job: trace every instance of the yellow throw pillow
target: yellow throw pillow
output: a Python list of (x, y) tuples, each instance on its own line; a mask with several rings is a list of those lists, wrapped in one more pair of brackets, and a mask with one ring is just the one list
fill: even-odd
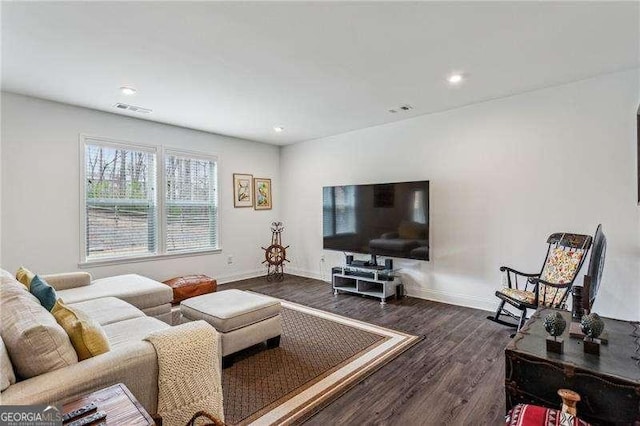
[(16, 279), (28, 289), (29, 291), (31, 282), (35, 276), (35, 274), (29, 270), (21, 266), (16, 273)]
[(59, 298), (51, 311), (57, 321), (67, 333), (76, 352), (79, 360), (83, 360), (108, 352), (110, 348), (107, 337), (100, 325), (78, 309), (73, 309), (64, 304)]

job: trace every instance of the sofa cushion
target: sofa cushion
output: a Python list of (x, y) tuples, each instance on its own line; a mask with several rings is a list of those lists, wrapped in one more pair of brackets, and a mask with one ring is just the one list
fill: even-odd
[(278, 315), (281, 311), (280, 301), (270, 297), (234, 289), (200, 296), (182, 301), (180, 307), (180, 312), (189, 320), (204, 320), (213, 326), (219, 332), (229, 332)]
[(35, 296), (39, 301), (43, 307), (49, 311), (51, 311), (56, 303), (57, 297), (55, 290), (43, 279), (39, 276), (35, 275), (31, 281), (29, 288), (29, 292)]
[(114, 349), (124, 346), (133, 342), (141, 341), (148, 336), (151, 332), (165, 329), (171, 326), (155, 318), (145, 316), (114, 323), (104, 326), (104, 330), (109, 340), (110, 345)]
[(110, 348), (108, 338), (100, 325), (79, 309), (67, 306), (59, 299), (51, 311), (57, 322), (65, 329), (77, 354), (79, 360), (83, 360), (108, 352)]
[(28, 289), (29, 289), (31, 281), (35, 276), (35, 274), (29, 270), (21, 266), (16, 273), (15, 278)]
[(142, 310), (164, 304), (170, 303), (173, 297), (171, 288), (163, 284), (148, 278), (135, 274), (128, 274), (94, 280), (90, 285), (86, 286), (62, 290), (58, 292), (58, 296), (68, 304), (99, 298), (112, 296), (118, 298), (127, 302)]
[(90, 285), (93, 276), (87, 272), (68, 272), (66, 273), (47, 274), (40, 276), (45, 279), (56, 291), (83, 286)]
[(2, 339), (0, 337), (0, 391), (4, 391), (6, 389), (11, 385), (16, 383), (16, 379), (12, 365), (7, 352), (6, 347)]
[(13, 274), (12, 274), (8, 271), (0, 268), (0, 279), (7, 279), (14, 280), (15, 278)]
[(76, 303), (67, 305), (74, 309), (77, 308), (90, 315), (91, 319), (104, 326), (112, 323), (145, 316), (143, 312), (130, 304), (114, 297), (105, 297)]
[(29, 378), (53, 370), (77, 363), (77, 355), (64, 329), (57, 323), (55, 319), (39, 302), (35, 297), (24, 289), (23, 285), (14, 280), (3, 278), (0, 287), (0, 302), (2, 306), (0, 313), (0, 334), (5, 344), (16, 374), (20, 378)]

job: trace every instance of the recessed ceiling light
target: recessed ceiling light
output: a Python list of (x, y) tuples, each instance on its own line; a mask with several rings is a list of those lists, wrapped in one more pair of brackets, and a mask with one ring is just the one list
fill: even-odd
[(448, 83), (452, 85), (456, 85), (462, 83), (464, 79), (464, 78), (463, 74), (459, 73), (454, 73), (450, 75), (447, 78)]
[(284, 131), (284, 127), (280, 126), (276, 126), (272, 129), (276, 132), (279, 133)]
[(135, 88), (127, 86), (124, 86), (120, 88), (120, 90), (121, 92), (126, 95), (132, 95), (136, 93), (137, 91)]

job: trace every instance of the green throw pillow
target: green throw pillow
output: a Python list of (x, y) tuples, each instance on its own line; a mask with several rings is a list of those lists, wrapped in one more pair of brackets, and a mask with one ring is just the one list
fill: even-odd
[(54, 288), (49, 285), (46, 281), (37, 275), (35, 275), (30, 284), (29, 290), (40, 302), (42, 306), (49, 311), (51, 311), (56, 303), (57, 297), (56, 293)]

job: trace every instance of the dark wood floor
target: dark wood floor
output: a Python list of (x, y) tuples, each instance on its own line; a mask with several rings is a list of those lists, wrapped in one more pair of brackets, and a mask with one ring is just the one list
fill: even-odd
[(333, 296), (330, 284), (317, 280), (288, 275), (281, 283), (268, 283), (265, 278), (256, 278), (222, 285), (222, 289), (237, 288), (251, 290), (367, 322), (417, 335), (425, 336), (423, 340), (367, 378), (306, 422), (312, 425), (349, 425), (372, 424), (407, 425), (504, 425), (504, 364), (503, 351), (509, 340), (510, 330), (485, 319), (488, 312), (407, 297), (398, 301), (392, 300), (384, 307), (374, 299), (350, 295)]

